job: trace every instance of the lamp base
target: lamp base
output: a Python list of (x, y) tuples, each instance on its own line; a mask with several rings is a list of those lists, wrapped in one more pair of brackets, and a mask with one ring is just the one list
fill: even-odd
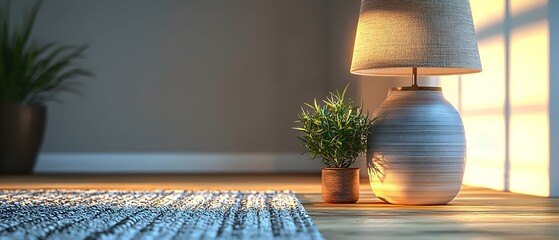
[(378, 117), (373, 125), (371, 133), (368, 138), (368, 147), (367, 156), (369, 179), (373, 191), (378, 198), (388, 203), (410, 205), (439, 205), (446, 204), (455, 198), (460, 190), (463, 178), (465, 163), (465, 136), (463, 124), (459, 114), (449, 102), (444, 98), (440, 87), (423, 87), (414, 86), (393, 88), (384, 102), (375, 110), (374, 115)]

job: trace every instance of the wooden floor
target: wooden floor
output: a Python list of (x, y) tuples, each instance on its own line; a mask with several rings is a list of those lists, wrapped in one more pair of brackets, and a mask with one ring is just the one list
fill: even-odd
[(36, 175), (34, 176), (0, 176), (0, 189), (58, 188), (113, 189), (137, 189), (141, 190), (156, 189), (243, 189), (247, 190), (288, 189), (294, 190), (326, 239), (540, 239), (559, 239), (559, 199), (536, 197), (464, 186), (456, 199), (447, 206), (398, 206), (383, 203), (374, 197), (366, 179), (361, 179), (361, 197), (357, 204), (323, 204), (321, 198), (320, 176), (316, 175), (141, 175)]

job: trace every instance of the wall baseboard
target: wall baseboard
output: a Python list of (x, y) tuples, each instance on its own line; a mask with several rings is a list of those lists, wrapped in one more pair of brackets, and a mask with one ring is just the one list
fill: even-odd
[(282, 172), (314, 172), (319, 173), (324, 164), (318, 159), (310, 161), (308, 155), (297, 153), (182, 153), (41, 153), (34, 170), (35, 173), (259, 173)]

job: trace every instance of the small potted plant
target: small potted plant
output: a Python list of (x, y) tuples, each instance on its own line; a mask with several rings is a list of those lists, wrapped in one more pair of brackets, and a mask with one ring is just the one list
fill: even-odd
[(298, 126), (293, 128), (304, 134), (298, 137), (311, 155), (311, 159), (321, 158), (326, 167), (321, 169), (322, 177), (322, 199), (328, 203), (355, 203), (359, 198), (359, 168), (352, 168), (356, 158), (366, 152), (368, 133), (374, 119), (369, 119), (368, 114), (362, 115), (362, 105), (353, 107), (353, 102), (345, 97), (349, 83), (341, 94), (337, 91), (322, 101), (323, 105), (319, 104), (315, 98), (313, 105), (305, 103), (307, 110), (303, 106), (297, 120)]
[(49, 101), (57, 101), (56, 94), (65, 91), (76, 92), (78, 83), (71, 80), (80, 76), (91, 76), (90, 72), (75, 66), (77, 60), (83, 57), (86, 46), (59, 46), (54, 43), (41, 44), (30, 39), (35, 20), (42, 1), (38, 1), (22, 23), (21, 28), (13, 28), (10, 23), (9, 10), (9, 3), (7, 9), (0, 9), (0, 173), (31, 173), (42, 142), (46, 118), (46, 108), (44, 104)]

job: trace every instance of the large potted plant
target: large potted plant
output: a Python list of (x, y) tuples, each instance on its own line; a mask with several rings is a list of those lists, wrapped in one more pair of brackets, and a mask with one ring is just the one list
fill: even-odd
[(47, 43), (43, 44), (31, 41), (30, 37), (41, 2), (37, 2), (25, 18), (20, 28), (11, 26), (9, 13), (11, 7), (0, 9), (0, 147), (0, 173), (31, 173), (42, 142), (46, 118), (46, 110), (45, 103), (49, 101), (57, 101), (56, 95), (61, 92), (77, 92), (78, 83), (72, 80), (79, 76), (91, 76), (90, 72), (75, 66), (76, 60), (82, 57), (87, 47), (83, 45), (77, 46), (60, 46), (54, 43)]
[(299, 138), (310, 154), (311, 159), (321, 158), (326, 167), (321, 169), (322, 177), (322, 199), (328, 203), (355, 203), (359, 198), (359, 168), (352, 168), (356, 158), (365, 153), (367, 149), (367, 135), (374, 119), (369, 119), (368, 114), (363, 115), (362, 103), (358, 106), (353, 106), (353, 102), (345, 97), (349, 83), (341, 93), (337, 91), (322, 101), (323, 105), (319, 104), (315, 98), (313, 105), (305, 103), (307, 110), (302, 106), (297, 122), (299, 126), (292, 128), (303, 133)]

